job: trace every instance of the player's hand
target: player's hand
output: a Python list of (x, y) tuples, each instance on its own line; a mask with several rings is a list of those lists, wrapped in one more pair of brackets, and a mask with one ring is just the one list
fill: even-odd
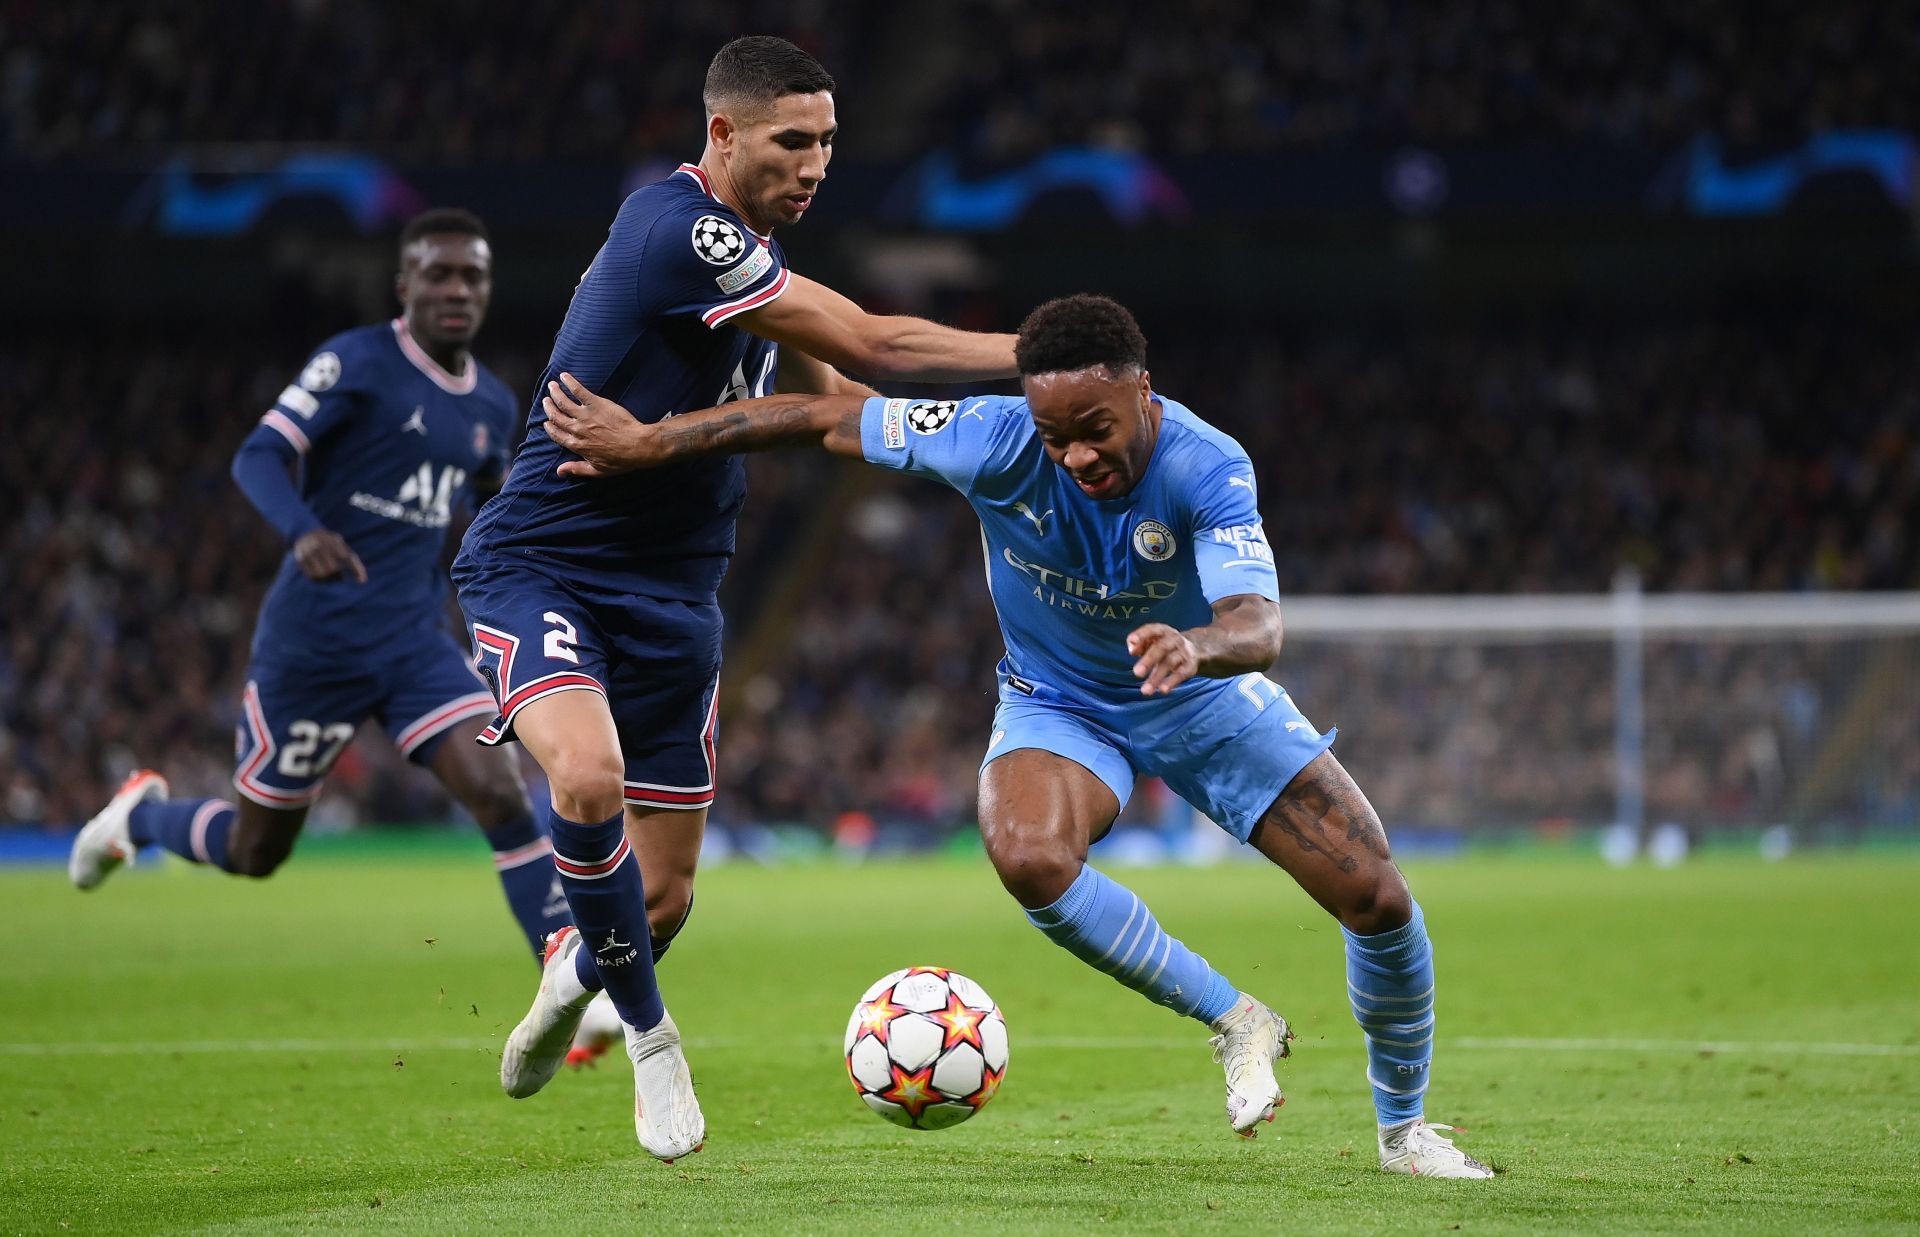
[(364, 565), (342, 536), (330, 530), (317, 529), (301, 535), (293, 545), (295, 561), (305, 576), (316, 581), (328, 581), (348, 576), (362, 585), (369, 579)]
[(561, 476), (587, 478), (610, 476), (634, 470), (649, 463), (644, 450), (646, 428), (621, 405), (590, 392), (568, 373), (562, 372), (558, 381), (550, 381), (542, 403), (547, 416), (545, 431), (558, 444), (580, 458), (561, 463), (556, 470)]
[(1136, 677), (1144, 679), (1141, 689), (1143, 696), (1166, 695), (1197, 673), (1198, 655), (1189, 639), (1171, 626), (1154, 622), (1137, 629), (1127, 637), (1128, 652), (1138, 658), (1132, 670)]

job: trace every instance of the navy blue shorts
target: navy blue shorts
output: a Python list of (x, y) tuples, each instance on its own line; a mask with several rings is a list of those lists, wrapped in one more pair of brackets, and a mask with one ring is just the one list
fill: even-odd
[(715, 795), (715, 746), (722, 625), (718, 604), (658, 598), (564, 582), (523, 563), (474, 565), (463, 561), (455, 576), (459, 597), (473, 641), (475, 665), (492, 689), (498, 713), (479, 739), (488, 745), (512, 741), (516, 716), (531, 702), (562, 691), (591, 690), (605, 697), (616, 726), (624, 764), (624, 799), (629, 806), (692, 810), (710, 807)]
[(444, 630), (423, 626), (416, 635), (383, 648), (378, 659), (355, 657), (318, 661), (257, 653), (248, 671), (242, 720), (236, 728), (236, 790), (245, 797), (273, 809), (302, 809), (317, 799), (328, 772), (363, 721), (377, 719), (400, 751), (414, 762), (426, 764), (449, 728), (461, 721), (492, 714), (494, 701), (457, 642)]

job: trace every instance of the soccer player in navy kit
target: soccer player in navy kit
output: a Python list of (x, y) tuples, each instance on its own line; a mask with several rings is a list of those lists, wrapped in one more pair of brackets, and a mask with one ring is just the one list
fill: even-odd
[(374, 717), (409, 760), (429, 768), (486, 832), (509, 903), (537, 958), (547, 935), (568, 922), (550, 853), (510, 753), (479, 747), (473, 740), (495, 711), (491, 695), (446, 627), (442, 552), (453, 511), (500, 484), (519, 419), (514, 397), (469, 351), (491, 299), (492, 255), (483, 223), (463, 210), (433, 210), (414, 218), (402, 232), (397, 290), (402, 316), (343, 333), (322, 344), (244, 442), (232, 462), (236, 483), (291, 547), (258, 617), (237, 742), (236, 804), (223, 799), (170, 800), (164, 776), (140, 770), (78, 835), (69, 861), (74, 884), (90, 890), (147, 842), (238, 875), (266, 878), (286, 859), (333, 763), (364, 720)]
[[(687, 918), (706, 811), (712, 801), (721, 619), (714, 597), (733, 547), (735, 518), (744, 500), (743, 464), (723, 457), (633, 477), (578, 481), (555, 474), (565, 455), (540, 429), (537, 402), (523, 449), (501, 494), (488, 503), (467, 533), (453, 572), (479, 664), (498, 697), (499, 713), (482, 742), (521, 741), (550, 779), (554, 857), (578, 930), (555, 933), (540, 994), (502, 1053), (502, 1086), (515, 1097), (534, 1094), (557, 1070), (590, 992), (604, 986), (624, 1021), (636, 1082), (636, 1132), (645, 1150), (666, 1161), (699, 1148), (705, 1133), (675, 1026), (660, 998), (652, 966)], [(805, 52), (783, 39), (749, 36), (722, 47), (705, 78), (706, 144), (701, 159), (628, 197), (575, 291), (545, 374), (577, 373), (651, 421), (781, 388), (867, 396), (872, 390), (839, 374), (921, 381), (985, 379), (1013, 375), (1012, 336), (965, 333), (913, 318), (869, 316), (845, 298), (790, 271), (772, 230), (802, 217), (825, 176), (836, 132), (831, 76)]]
[(1393, 861), (1378, 816), (1330, 750), (1335, 734), (1319, 732), (1265, 671), (1280, 654), (1282, 627), (1273, 559), (1257, 506), (1254, 470), (1238, 443), (1151, 388), (1143, 338), (1130, 313), (1107, 298), (1075, 296), (1043, 304), (1021, 326), (1018, 354), (1025, 397), (984, 396), (944, 401), (773, 396), (646, 426), (565, 376), (546, 388), (547, 433), (579, 458), (560, 465), (562, 475), (594, 478), (747, 450), (809, 445), (942, 481), (964, 495), (981, 520), (988, 580), (1006, 643), (997, 709), (980, 776), (980, 822), (987, 851), (1004, 885), (1048, 939), (1137, 992), (1209, 1026), (1227, 1084), (1226, 1112), (1233, 1129), (1249, 1137), (1282, 1101), (1272, 1062), (1287, 1054), (1288, 1024), (1161, 927), (1140, 898), (1086, 863), (1089, 845), (1110, 828), (1140, 773), (1154, 776), (1287, 872), (1341, 924), (1351, 1009), (1365, 1037), (1383, 1171), (1482, 1180), (1492, 1172), (1456, 1148), (1422, 1113), (1432, 1053), (1435, 977), (1424, 917)]

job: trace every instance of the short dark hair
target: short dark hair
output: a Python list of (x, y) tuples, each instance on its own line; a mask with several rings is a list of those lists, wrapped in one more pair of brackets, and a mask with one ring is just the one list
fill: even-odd
[(702, 94), (705, 109), (710, 116), (738, 103), (767, 104), (784, 95), (835, 91), (835, 80), (815, 58), (788, 40), (775, 36), (744, 36), (730, 41), (715, 54), (707, 72)]
[(402, 254), (415, 240), (428, 235), (465, 235), (490, 240), (486, 226), (478, 216), (463, 208), (433, 208), (414, 216), (404, 227), (399, 241)]
[(1030, 312), (1019, 328), (1015, 351), (1016, 364), (1022, 375), (1074, 371), (1098, 365), (1117, 375), (1130, 369), (1145, 370), (1147, 341), (1132, 314), (1117, 302), (1105, 296), (1078, 294), (1047, 301)]

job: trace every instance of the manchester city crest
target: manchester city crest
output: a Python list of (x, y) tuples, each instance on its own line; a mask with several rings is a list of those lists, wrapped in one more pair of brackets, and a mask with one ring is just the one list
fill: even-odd
[(1170, 558), (1176, 551), (1176, 540), (1171, 530), (1159, 520), (1146, 519), (1136, 526), (1131, 538), (1135, 551), (1149, 561), (1160, 562)]

